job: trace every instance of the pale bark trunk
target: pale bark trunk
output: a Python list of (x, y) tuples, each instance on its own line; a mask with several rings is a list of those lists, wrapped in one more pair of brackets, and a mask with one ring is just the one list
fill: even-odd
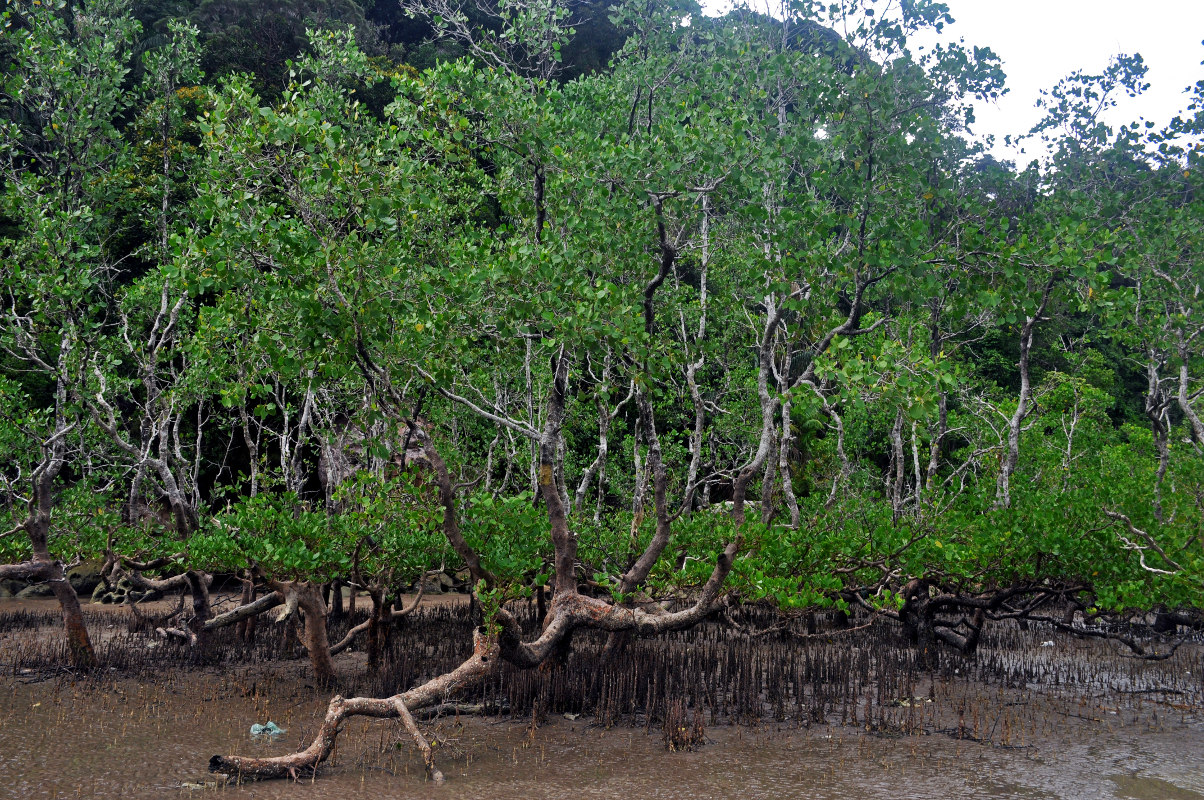
[(600, 518), (602, 500), (605, 490), (605, 470), (609, 447), (609, 432), (611, 424), (623, 407), (633, 396), (634, 388), (612, 411), (609, 407), (610, 371), (610, 356), (608, 351), (595, 405), (598, 413), (598, 440), (597, 454), (594, 460), (585, 470), (575, 493), (573, 508), (575, 514), (580, 515), (584, 513), (584, 503), (591, 483), (596, 475), (598, 482), (598, 501), (595, 508), (595, 522)]
[(784, 393), (781, 408), (782, 425), (779, 443), (779, 471), (781, 478), (783, 495), (789, 512), (791, 528), (797, 530), (800, 524), (800, 512), (798, 504), (793, 488), (790, 460), (790, 450), (793, 436), (791, 428), (791, 401), (788, 393)]
[[(697, 380), (697, 373), (706, 363), (705, 352), (701, 352), (697, 359), (687, 366), (686, 379), (694, 414), (694, 424), (688, 441), (691, 456), (687, 474), (686, 486), (688, 506), (684, 510), (688, 515), (693, 509), (697, 482), (702, 463), (703, 440), (706, 423), (706, 407)], [(704, 194), (702, 200), (703, 217), (700, 231), (701, 241), (700, 264), (700, 289), (699, 293), (700, 313), (695, 345), (701, 349), (706, 338), (708, 291), (708, 276), (710, 252), (710, 234), (709, 223), (710, 215), (709, 194)], [(685, 334), (683, 322), (683, 339)]]
[(768, 526), (771, 522), (775, 515), (776, 496), (774, 491), (777, 477), (777, 469), (778, 458), (772, 457), (777, 439), (776, 432), (770, 443), (770, 454), (765, 459), (762, 477), (761, 496), (761, 518), (762, 524)]
[(561, 451), (570, 357), (563, 346), (553, 362), (553, 380), (548, 395), (546, 419), (539, 443), (539, 484), (547, 511), (553, 544), (556, 581), (555, 592), (556, 596), (577, 594), (576, 565), (577, 539), (569, 524), (567, 511), (556, 483), (557, 461)]
[(1019, 441), (1024, 421), (1029, 413), (1032, 390), (1030, 371), (1031, 350), (1034, 337), (1035, 328), (1047, 306), (1056, 278), (1052, 276), (1045, 286), (1040, 303), (1033, 315), (1026, 317), (1020, 332), (1020, 343), (1019, 367), (1021, 383), (1016, 410), (1008, 420), (1006, 449), (1001, 460), (1001, 467), (997, 482), (996, 508), (1005, 508), (1011, 505), (1011, 480), (1018, 466), (1019, 460)]
[(902, 433), (904, 418), (902, 409), (898, 409), (889, 437), (891, 446), (888, 476), (889, 496), (891, 500), (894, 517), (897, 521), (901, 514), (904, 501), (905, 471), (906, 466)]
[(648, 441), (648, 464), (652, 482), (655, 523), (654, 535), (645, 549), (620, 580), (620, 590), (624, 595), (633, 592), (643, 583), (669, 543), (671, 535), (667, 496), (667, 476), (653, 409), (650, 400), (642, 391), (637, 391), (636, 401), (645, 435)]
[(929, 488), (933, 488), (940, 463), (940, 458), (944, 440), (948, 430), (948, 397), (946, 392), (941, 391), (938, 396), (938, 415), (936, 429), (932, 436), (929, 447), (929, 458), (925, 474), (925, 485)]
[(739, 526), (745, 522), (745, 504), (748, 485), (762, 468), (771, 451), (775, 433), (777, 404), (770, 391), (770, 382), (773, 372), (773, 352), (777, 342), (782, 312), (772, 295), (765, 297), (768, 312), (759, 347), (757, 386), (762, 423), (757, 449), (753, 457), (739, 472), (733, 486), (733, 499), (732, 518)]
[(1181, 330), (1177, 332), (1180, 363), (1179, 370), (1178, 390), (1176, 398), (1181, 411), (1188, 422), (1194, 438), (1196, 449), (1204, 449), (1204, 424), (1191, 401), (1189, 361), (1192, 356), (1187, 339)]
[[(239, 405), (238, 413), (245, 446), (248, 451), (250, 477), (249, 496), (254, 497), (258, 494), (259, 486), (259, 439), (258, 432), (252, 430), (253, 426), (245, 405), (249, 398), (245, 398)], [(247, 383), (245, 373), (240, 366), (239, 377), (243, 384)]]

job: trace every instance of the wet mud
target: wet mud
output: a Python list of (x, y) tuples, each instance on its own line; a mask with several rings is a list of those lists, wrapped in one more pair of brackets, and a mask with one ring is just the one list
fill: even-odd
[[(303, 652), (284, 627), (264, 624), (254, 645), (245, 645), (223, 632), (207, 661), (153, 633), (153, 623), (131, 624), (128, 609), (86, 608), (103, 667), (83, 676), (61, 668), (59, 620), (50, 605), (0, 602), (0, 798), (411, 798), (489, 797), (493, 800), (577, 797), (690, 798), (929, 798), (1204, 798), (1204, 647), (1193, 642), (1159, 663), (1132, 659), (1112, 645), (1002, 624), (989, 628), (976, 657), (942, 652), (936, 670), (922, 669), (894, 626), (880, 622), (853, 633), (830, 628), (809, 636), (803, 623), (749, 636), (774, 625), (771, 615), (749, 610), (741, 617), (744, 633), (718, 624), (651, 640), (635, 640), (608, 666), (599, 662), (603, 638), (580, 634), (568, 661), (555, 670), (512, 671), (463, 701), (484, 705), (485, 713), (426, 721), (446, 784), (430, 784), (410, 739), (395, 721), (352, 720), (341, 735), (335, 757), (314, 781), (218, 786), (205, 767), (211, 754), (276, 755), (309, 744), (330, 696), (314, 688)], [(422, 609), (394, 631), (385, 670), (368, 677), (361, 653), (336, 658), (345, 694), (394, 692), (455, 665), (466, 654), (472, 620), (464, 604), (445, 603)], [(287, 730), (277, 739), (251, 737), (250, 725), (271, 720)], [(149, 609), (152, 617), (173, 607), (166, 601)], [(352, 623), (333, 622), (332, 639)]]

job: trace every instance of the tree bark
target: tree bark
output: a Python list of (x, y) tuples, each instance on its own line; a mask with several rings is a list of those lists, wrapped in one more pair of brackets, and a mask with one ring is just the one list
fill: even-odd
[(906, 600), (899, 615), (912, 645), (916, 648), (918, 665), (924, 669), (934, 669), (937, 663), (936, 632), (929, 588), (930, 584), (926, 581), (917, 579), (909, 582), (900, 592)]
[(793, 479), (790, 461), (790, 451), (793, 438), (791, 413), (792, 407), (791, 400), (787, 390), (783, 395), (780, 408), (782, 421), (781, 432), (779, 439), (779, 466), (778, 471), (781, 478), (782, 492), (789, 512), (791, 529), (797, 530), (800, 525), (800, 512), (797, 500), (793, 489)]
[(351, 628), (342, 640), (330, 648), (331, 656), (336, 655), (347, 649), (361, 633), (368, 632), (368, 645), (369, 667), (373, 670), (374, 654), (377, 661), (383, 661), (383, 653), (388, 641), (388, 633), (392, 622), (410, 615), (420, 604), (424, 595), (424, 584), (419, 580), (419, 590), (409, 605), (402, 609), (393, 609), (391, 602), (386, 601), (386, 590), (384, 586), (376, 585), (369, 587), (368, 593), (373, 603), (373, 611), (369, 619)]
[[(253, 644), (256, 625), (256, 620), (254, 614), (238, 620), (236, 632), (238, 638), (246, 644)], [(242, 580), (241, 607), (246, 607), (255, 602), (256, 588), (253, 579), (248, 569)]]
[(745, 503), (748, 486), (757, 472), (761, 470), (770, 454), (775, 436), (777, 402), (770, 393), (770, 383), (773, 373), (773, 354), (777, 341), (782, 315), (782, 310), (771, 295), (766, 297), (767, 316), (758, 351), (758, 394), (762, 423), (757, 449), (752, 459), (740, 470), (734, 483), (732, 517), (737, 525), (743, 525), (745, 518)]
[[(65, 464), (65, 438), (75, 426), (63, 423), (56, 413), (56, 432), (44, 447), (45, 456), (32, 475), (32, 492), (28, 506), (28, 514), (23, 526), (31, 545), (32, 557), (30, 561), (17, 565), (10, 565), (0, 576), (7, 577), (23, 577), (47, 582), (60, 605), (66, 637), (69, 662), (75, 668), (90, 668), (96, 666), (97, 660), (82, 614), (82, 610), (77, 596), (66, 576), (63, 562), (51, 556), (48, 543), (53, 507), (53, 484)], [(65, 389), (60, 379), (57, 390), (60, 407), (65, 403)]]
[(1197, 450), (1204, 450), (1204, 423), (1192, 404), (1190, 385), (1189, 364), (1193, 354), (1190, 347), (1189, 340), (1180, 328), (1177, 332), (1178, 348), (1180, 360), (1178, 388), (1176, 399), (1181, 410), (1191, 429)]
[(400, 717), (399, 707), (414, 710), (438, 704), (454, 693), (478, 685), (498, 670), (502, 662), (496, 637), (490, 637), (477, 632), (474, 636), (474, 652), (470, 658), (454, 670), (399, 695), (383, 699), (334, 697), (330, 702), (325, 719), (314, 741), (304, 750), (293, 754), (271, 758), (214, 755), (209, 761), (209, 770), (239, 779), (268, 779), (312, 775), (331, 755), (342, 724), (348, 717), (359, 716), (386, 719)]
[(555, 479), (565, 413), (570, 356), (562, 347), (553, 364), (553, 381), (549, 391), (545, 425), (539, 441), (539, 486), (546, 505), (553, 543), (556, 581), (555, 590), (556, 596), (577, 593), (576, 565), (577, 545), (576, 535), (570, 528), (567, 512)]
[(1028, 417), (1032, 390), (1030, 372), (1031, 350), (1036, 326), (1044, 313), (1057, 279), (1056, 275), (1050, 277), (1043, 290), (1041, 300), (1032, 316), (1026, 316), (1020, 332), (1020, 351), (1018, 364), (1020, 373), (1021, 385), (1017, 401), (1017, 408), (1008, 421), (1006, 450), (1001, 461), (1000, 473), (997, 480), (996, 508), (1011, 507), (1011, 479), (1018, 466), (1019, 456), (1019, 441), (1024, 420)]
[(337, 684), (337, 674), (333, 662), (326, 627), (327, 609), (322, 597), (320, 585), (309, 581), (279, 581), (263, 575), (266, 585), (285, 599), (286, 610), (282, 616), (282, 620), (299, 611), (303, 617), (302, 642), (308, 653), (316, 682), (327, 689)]

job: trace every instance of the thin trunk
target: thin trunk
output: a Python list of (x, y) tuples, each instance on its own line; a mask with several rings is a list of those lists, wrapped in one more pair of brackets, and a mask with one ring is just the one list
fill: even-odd
[(745, 502), (748, 485), (769, 456), (775, 436), (777, 403), (769, 390), (773, 369), (773, 352), (777, 342), (782, 311), (771, 294), (764, 299), (769, 310), (759, 346), (758, 393), (762, 423), (757, 449), (753, 457), (739, 472), (734, 483), (732, 517), (738, 526), (745, 522)]
[(1179, 356), (1180, 360), (1177, 399), (1178, 404), (1192, 431), (1197, 449), (1204, 449), (1204, 423), (1193, 406), (1190, 388), (1189, 361), (1193, 355), (1189, 348), (1189, 342), (1181, 329), (1177, 331)]
[(605, 470), (609, 447), (609, 432), (611, 423), (633, 395), (634, 385), (626, 397), (618, 403), (612, 411), (609, 407), (610, 369), (610, 355), (609, 350), (604, 363), (602, 377), (595, 403), (597, 409), (599, 442), (595, 459), (587, 468), (576, 491), (573, 510), (577, 515), (584, 514), (584, 502), (591, 482), (596, 474), (598, 481), (599, 500), (595, 508), (595, 522), (600, 516), (600, 505), (604, 492)]
[[(766, 457), (764, 461), (761, 490), (761, 518), (762, 524), (768, 526), (775, 516), (776, 494), (774, 490), (777, 478), (777, 470), (778, 458)], [(776, 432), (770, 443), (770, 450), (772, 454), (777, 437)]]
[[(691, 497), (696, 496), (694, 490), (702, 464), (703, 441), (706, 422), (706, 407), (697, 380), (697, 373), (705, 364), (705, 351), (701, 351), (696, 361), (688, 365), (686, 373), (687, 384), (694, 412), (694, 424), (688, 441), (691, 457), (687, 473), (686, 487)], [(702, 199), (703, 218), (701, 223), (700, 284), (699, 295), (700, 313), (695, 346), (701, 350), (706, 334), (708, 291), (708, 276), (710, 249), (709, 222), (710, 211), (709, 194), (703, 194)], [(691, 513), (695, 504), (692, 498), (685, 513)]]
[(367, 645), (368, 669), (371, 674), (378, 674), (382, 666), (387, 634), (385, 621), (390, 609), (386, 605), (385, 590), (380, 587), (374, 587), (369, 590), (369, 595), (372, 605), (368, 622), (367, 633)]
[[(931, 435), (929, 447), (929, 457), (924, 481), (926, 488), (932, 488), (939, 468), (942, 445), (948, 430), (948, 393), (942, 389), (938, 389), (938, 415), (936, 429)], [(945, 340), (940, 331), (940, 323), (939, 303), (934, 303), (931, 310), (930, 321), (930, 356), (934, 364), (939, 364)]]
[(622, 577), (620, 583), (620, 593), (629, 594), (637, 590), (645, 580), (669, 543), (671, 533), (667, 497), (668, 480), (651, 400), (641, 391), (637, 391), (636, 401), (645, 436), (648, 441), (648, 465), (652, 480), (654, 511), (656, 524), (653, 537), (643, 552)]
[[(479, 556), (463, 537), (458, 524), (455, 489), (450, 473), (445, 463), (427, 436), (422, 452), (425, 459), (432, 469), (439, 491), (440, 503), (443, 507), (442, 529), (445, 537), (468, 568), (473, 584), (483, 581), (491, 587), (495, 581), (494, 576), (482, 566)], [(559, 494), (553, 491), (554, 499), (559, 500)], [(408, 424), (414, 425), (411, 420)]]
[(1147, 366), (1148, 386), (1144, 405), (1147, 417), (1150, 421), (1153, 440), (1155, 444), (1159, 461), (1155, 477), (1153, 507), (1155, 517), (1159, 523), (1165, 522), (1161, 496), (1162, 485), (1169, 465), (1169, 439), (1170, 427), (1167, 413), (1170, 402), (1162, 388), (1159, 373), (1163, 360), (1151, 350), (1148, 355)]
[[(248, 569), (241, 580), (242, 586), (240, 601), (240, 606), (248, 606), (255, 601), (257, 592), (254, 579)], [(252, 644), (254, 640), (256, 624), (256, 616), (250, 616), (237, 623), (236, 632), (237, 638), (247, 644)]]
[(183, 574), (192, 598), (193, 614), (187, 625), (196, 643), (196, 651), (202, 655), (207, 655), (212, 637), (210, 628), (205, 625), (213, 616), (210, 600), (209, 586), (212, 581), (212, 576), (193, 570), (189, 570)]
[(1032, 389), (1030, 371), (1030, 360), (1035, 328), (1047, 306), (1056, 279), (1054, 275), (1049, 279), (1044, 288), (1039, 306), (1032, 316), (1026, 317), (1020, 332), (1020, 352), (1018, 365), (1020, 373), (1021, 385), (1015, 412), (1008, 420), (1006, 449), (1001, 460), (1001, 468), (997, 483), (996, 508), (1010, 507), (1011, 501), (1011, 480), (1018, 466), (1019, 456), (1019, 441), (1024, 421), (1029, 414)]
[(931, 489), (934, 485), (940, 462), (940, 458), (944, 440), (948, 430), (948, 394), (942, 390), (938, 396), (938, 410), (937, 427), (931, 438), (929, 448), (929, 458), (925, 474), (925, 486)]
[(501, 481), (497, 487), (493, 494), (495, 498), (506, 492), (509, 487), (513, 474), (514, 466), (517, 456), (517, 449), (514, 444), (513, 435), (511, 431), (507, 428), (506, 432), (507, 440), (507, 446), (506, 450), (507, 456), (506, 468)]
[(501, 440), (501, 431), (499, 430), (491, 441), (487, 449), (486, 460), (485, 462), (483, 491), (488, 494), (492, 494), (494, 461), (496, 449)]
[(920, 465), (919, 442), (917, 432), (917, 423), (913, 421), (911, 427), (911, 450), (914, 480), (914, 494), (916, 506), (919, 506), (922, 496), (923, 486), (924, 480)]
[[(528, 337), (525, 341), (524, 370), (525, 386), (525, 401), (528, 427), (536, 428), (537, 424), (535, 417), (534, 386), (532, 371), (533, 344), (532, 339)], [(530, 458), (529, 463), (529, 479), (532, 496), (537, 496), (540, 486), (539, 463), (539, 443), (533, 439), (529, 439)]]
[(792, 439), (791, 420), (791, 400), (788, 392), (784, 392), (781, 404), (781, 411), (782, 425), (779, 440), (779, 471), (781, 478), (783, 495), (790, 515), (790, 528), (797, 530), (800, 525), (800, 511), (793, 489), (791, 467), (789, 457)]
[(891, 447), (888, 474), (888, 494), (891, 500), (893, 516), (896, 521), (901, 516), (904, 499), (905, 473), (906, 463), (904, 455), (904, 447), (902, 435), (904, 416), (901, 407), (897, 412), (889, 437)]
[(914, 580), (902, 589), (901, 593), (906, 600), (900, 612), (900, 618), (904, 625), (910, 642), (916, 648), (918, 665), (923, 669), (934, 669), (937, 664), (936, 635), (934, 613), (931, 603), (928, 582), (920, 580)]
[(344, 582), (340, 579), (336, 578), (330, 581), (329, 608), (329, 615), (331, 619), (341, 619), (346, 613), (344, 606), (343, 591)]
[(547, 510), (553, 544), (556, 577), (555, 596), (577, 594), (576, 567), (577, 542), (576, 535), (570, 527), (566, 508), (556, 484), (557, 459), (560, 455), (567, 391), (570, 356), (562, 347), (553, 363), (553, 380), (548, 395), (546, 419), (539, 443), (539, 484)]
[[(239, 413), (240, 425), (245, 445), (248, 451), (250, 477), (249, 496), (254, 497), (258, 494), (259, 484), (259, 446), (258, 433), (253, 430), (253, 425), (246, 408), (246, 398), (239, 406)], [(239, 380), (245, 385), (247, 381), (246, 377), (240, 367)]]
[(311, 372), (307, 383), (300, 416), (296, 427), (295, 442), (290, 442), (287, 427), (281, 440), (281, 466), (285, 474), (285, 485), (288, 490), (298, 494), (303, 490), (306, 479), (303, 468), (304, 447), (313, 414), (316, 400), (312, 385), (313, 377)]
[(584, 512), (584, 502), (593, 478), (597, 475), (599, 492), (603, 492), (603, 480), (605, 473), (605, 462), (607, 457), (609, 444), (609, 431), (611, 418), (607, 408), (606, 396), (604, 395), (597, 400), (598, 418), (598, 434), (599, 438), (596, 458), (586, 470), (578, 487), (574, 500), (575, 513), (579, 515)]
[(630, 535), (632, 539), (635, 539), (644, 519), (644, 499), (646, 480), (645, 469), (641, 457), (642, 417), (637, 417), (633, 438), (633, 467), (634, 483), (632, 501), (632, 519)]
[[(702, 464), (704, 436), (706, 423), (706, 409), (696, 377), (698, 371), (704, 363), (704, 358), (700, 356), (698, 360), (687, 367), (686, 378), (694, 413), (694, 422), (689, 439), (690, 460), (687, 471), (686, 482), (687, 491), (697, 496), (692, 490), (696, 485)], [(696, 504), (692, 499), (689, 508), (685, 509), (686, 513), (692, 512)]]

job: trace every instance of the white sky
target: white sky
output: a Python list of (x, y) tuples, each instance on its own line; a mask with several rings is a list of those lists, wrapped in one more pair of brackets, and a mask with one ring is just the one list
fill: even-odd
[(975, 134), (994, 133), (1000, 141), (996, 153), (1015, 158), (1022, 164), (1035, 155), (1031, 148), (1026, 157), (1002, 150), (1003, 135), (1026, 132), (1041, 116), (1033, 106), (1040, 89), (1050, 87), (1060, 78), (1078, 69), (1097, 75), (1116, 53), (1140, 53), (1148, 68), (1146, 79), (1151, 88), (1137, 98), (1122, 97), (1118, 106), (1105, 118), (1115, 127), (1142, 117), (1162, 126), (1189, 103), (1183, 89), (1204, 77), (1204, 0), (1148, 0), (1141, 2), (1110, 0), (945, 0), (956, 23), (943, 31), (945, 39), (964, 38), (967, 45), (989, 46), (1001, 57), (1010, 92), (995, 104), (978, 104)]
[[(1033, 106), (1040, 89), (1049, 87), (1077, 68), (1097, 75), (1116, 53), (1141, 53), (1148, 68), (1146, 79), (1151, 89), (1136, 99), (1125, 98), (1105, 119), (1115, 127), (1142, 117), (1161, 126), (1188, 105), (1184, 89), (1204, 77), (1204, 0), (972, 0), (945, 0), (956, 23), (946, 27), (939, 38), (949, 41), (963, 39), (966, 45), (988, 46), (1001, 58), (1010, 92), (995, 104), (979, 104), (976, 110), (975, 134), (993, 133), (997, 137), (996, 155), (1024, 163), (1039, 154), (1031, 147), (1026, 155), (1002, 148), (1003, 135), (1025, 133), (1041, 116)], [(706, 8), (718, 8), (721, 0), (703, 0)]]

